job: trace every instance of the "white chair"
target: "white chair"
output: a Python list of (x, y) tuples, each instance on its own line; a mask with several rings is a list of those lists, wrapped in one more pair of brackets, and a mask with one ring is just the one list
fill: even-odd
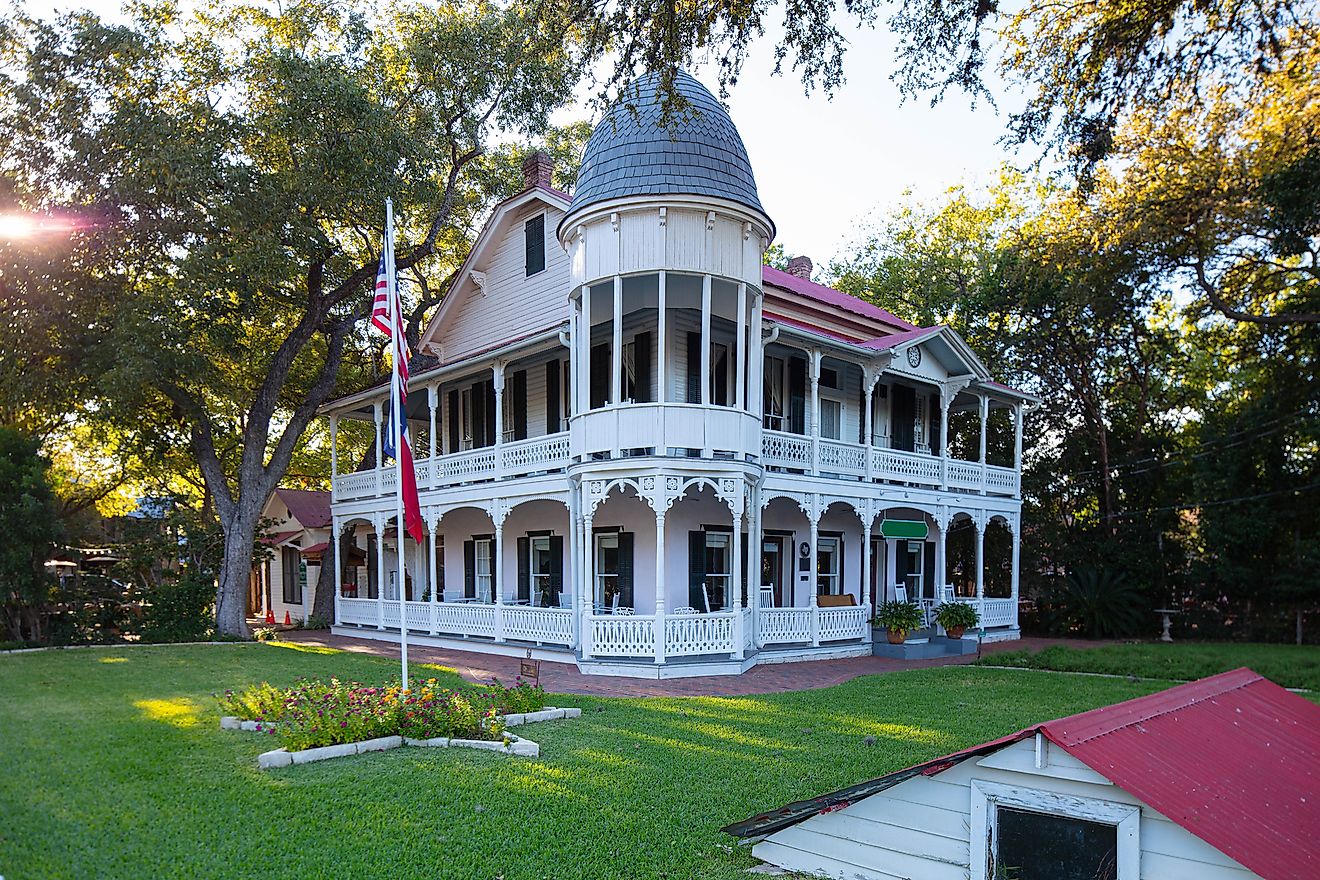
[(695, 615), (699, 613), (698, 609), (691, 606), (682, 606), (674, 609), (673, 613), (676, 615)]
[(620, 603), (620, 595), (616, 592), (613, 596), (611, 602), (611, 613), (618, 614)]
[(896, 601), (906, 603), (908, 599), (906, 586), (901, 584), (894, 584), (895, 599)]
[(706, 603), (706, 613), (710, 615), (710, 590), (706, 589), (706, 585), (705, 581), (702, 581), (701, 586), (701, 601)]
[(772, 586), (764, 585), (759, 590), (759, 597), (760, 607), (765, 608), (774, 608), (774, 591)]
[(940, 600), (941, 604), (956, 602), (955, 590), (952, 584), (945, 584), (941, 589), (941, 595)]
[(573, 604), (572, 595), (567, 591), (561, 591), (558, 596), (558, 607), (562, 609), (567, 608), (571, 608)]
[(634, 616), (635, 612), (632, 607), (624, 606), (620, 606), (616, 604), (613, 608), (612, 614), (616, 615), (629, 616)]

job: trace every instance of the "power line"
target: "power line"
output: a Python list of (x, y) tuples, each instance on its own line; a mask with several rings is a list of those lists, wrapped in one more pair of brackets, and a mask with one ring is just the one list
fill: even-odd
[(1320, 488), (1320, 481), (1303, 486), (1245, 496), (1179, 505), (1172, 505), (1150, 508), (1143, 510), (1124, 511), (1112, 514), (1111, 518), (1131, 517), (1141, 515), (1148, 515), (1153, 513), (1195, 510), (1259, 500), (1286, 495), (1300, 495)]

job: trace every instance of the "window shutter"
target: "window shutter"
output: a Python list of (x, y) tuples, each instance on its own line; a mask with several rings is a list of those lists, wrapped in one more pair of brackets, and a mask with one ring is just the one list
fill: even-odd
[(634, 554), (634, 537), (632, 533), (621, 531), (618, 535), (618, 574), (617, 579), (620, 595), (620, 604), (629, 607), (634, 607), (634, 568), (633, 564)]
[(527, 220), (525, 224), (526, 275), (531, 276), (544, 270), (546, 261), (545, 254), (545, 216), (542, 214)]
[(377, 535), (369, 535), (367, 542), (367, 560), (368, 598), (375, 599), (379, 597), (378, 562), (379, 544)]
[(633, 341), (636, 376), (636, 388), (634, 400), (639, 403), (646, 403), (652, 401), (651, 390), (652, 374), (651, 341), (652, 337), (650, 332), (641, 332), (636, 334)]
[(705, 566), (705, 532), (700, 530), (689, 531), (689, 600), (688, 604), (692, 607), (704, 612), (705, 608), (702, 587), (706, 575)]
[(701, 375), (701, 333), (689, 331), (686, 335), (686, 388), (685, 403), (700, 403)]
[(789, 428), (790, 432), (798, 434), (805, 434), (806, 383), (806, 361), (798, 357), (791, 357), (788, 366)]
[(466, 540), (464, 544), (464, 598), (472, 599), (476, 598), (475, 563), (475, 540)]
[(496, 405), (493, 380), (487, 380), (482, 383), (484, 390), (485, 414), (485, 435), (486, 441), (483, 445), (489, 446), (494, 444), (497, 440), (495, 429), (496, 419)]
[(744, 608), (749, 607), (748, 590), (748, 580), (749, 576), (748, 567), (749, 562), (748, 547), (748, 534), (744, 532), (740, 533), (741, 543), (740, 551), (741, 553), (741, 603)]
[(517, 538), (518, 569), (517, 596), (519, 601), (529, 601), (531, 597), (530, 558), (530, 539), (526, 536)]
[(563, 557), (564, 549), (563, 536), (553, 536), (549, 537), (550, 549), (550, 573), (549, 580), (552, 605), (558, 606), (560, 602), (560, 597), (563, 587)]
[(924, 581), (923, 590), (923, 595), (937, 596), (944, 580), (946, 580), (936, 571), (935, 542), (926, 542), (925, 547)]
[(455, 390), (450, 390), (447, 395), (448, 401), (447, 411), (448, 423), (449, 450), (451, 454), (460, 451), (460, 434), (459, 392)]
[(528, 435), (527, 406), (527, 373), (524, 369), (514, 372), (512, 379), (513, 407), (514, 424), (511, 426), (516, 440), (526, 439)]
[(607, 405), (611, 388), (611, 345), (607, 343), (593, 346), (590, 355), (590, 408), (594, 409)]
[(941, 425), (938, 414), (940, 410), (940, 395), (937, 393), (930, 396), (930, 431), (931, 441), (930, 446), (932, 454), (939, 455), (943, 447), (943, 438), (940, 434)]
[(914, 446), (915, 390), (909, 386), (895, 385), (891, 399), (892, 413), (891, 437), (894, 448), (913, 452)]
[(473, 449), (487, 446), (484, 415), (485, 405), (485, 383), (478, 381), (471, 386), (469, 398), (472, 411), (468, 416), (471, 428)]
[(560, 361), (553, 360), (546, 363), (545, 379), (547, 412), (546, 417), (546, 434), (553, 434), (559, 432), (561, 420), (560, 395), (561, 391), (560, 374)]
[[(567, 389), (572, 388), (571, 361), (565, 360), (562, 366), (564, 379), (561, 387)], [(564, 416), (573, 416), (571, 394), (565, 394), (562, 399), (562, 404), (561, 408)]]
[(712, 352), (712, 384), (711, 403), (720, 406), (729, 406), (729, 351), (727, 347), (721, 347), (718, 352)]

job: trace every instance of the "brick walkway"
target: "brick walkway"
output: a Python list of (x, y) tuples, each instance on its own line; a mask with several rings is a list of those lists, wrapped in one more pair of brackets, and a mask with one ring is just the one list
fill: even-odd
[[(541, 661), (540, 682), (547, 692), (604, 696), (739, 696), (823, 688), (846, 682), (858, 676), (973, 662), (976, 655), (917, 661), (905, 661), (871, 657), (757, 665), (741, 676), (709, 676), (660, 680), (582, 674), (574, 664)], [(410, 645), (410, 662), (430, 663), (453, 668), (466, 680), (486, 684), (496, 677), (508, 683), (518, 675), (519, 658), (415, 645)], [(280, 635), (282, 640), (398, 659), (398, 645), (374, 640), (335, 635), (325, 632), (289, 631)], [(989, 643), (982, 648), (985, 654), (1008, 650), (1035, 649), (1067, 642), (1059, 639), (1025, 638), (1017, 641)], [(1078, 641), (1077, 646), (1092, 644)]]

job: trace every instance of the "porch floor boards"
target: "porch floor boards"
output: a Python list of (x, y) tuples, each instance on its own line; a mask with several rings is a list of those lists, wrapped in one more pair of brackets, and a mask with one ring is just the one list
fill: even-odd
[[(889, 673), (924, 667), (963, 664), (976, 660), (976, 655), (905, 661), (870, 656), (782, 663), (762, 663), (739, 675), (719, 675), (658, 679), (583, 674), (565, 652), (565, 662), (541, 660), (540, 683), (550, 693), (632, 697), (667, 696), (739, 696), (805, 690), (832, 686), (862, 675)], [(520, 658), (410, 644), (409, 662), (437, 664), (455, 669), (464, 678), (475, 683), (489, 683), (496, 678), (508, 683), (518, 676)], [(398, 659), (398, 644), (371, 639), (332, 634), (322, 631), (291, 631), (280, 635), (282, 640)], [(1095, 643), (1060, 639), (1025, 638), (982, 645), (984, 654), (1007, 650), (1040, 649), (1057, 643), (1085, 647)]]

